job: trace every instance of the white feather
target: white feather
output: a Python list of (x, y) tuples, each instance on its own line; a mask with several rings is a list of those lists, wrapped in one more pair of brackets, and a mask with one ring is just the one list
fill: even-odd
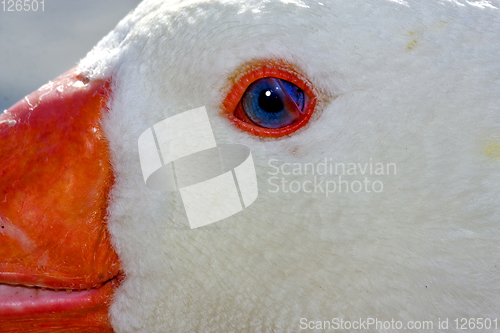
[[(438, 318), (481, 317), (496, 317), (500, 306), (500, 271), (497, 252), (500, 233), (500, 159), (494, 148), (500, 146), (500, 36), (499, 1), (350, 1), (145, 1), (118, 25), (79, 65), (94, 77), (113, 77), (114, 93), (104, 124), (111, 147), (116, 180), (109, 210), (109, 228), (127, 278), (118, 290), (110, 311), (115, 332), (263, 331), (300, 331), (300, 319), (326, 321), (336, 317), (352, 320), (371, 317), (383, 320), (433, 320), (436, 330)], [(243, 143), (251, 149), (256, 165), (260, 193), (255, 203), (242, 212), (216, 224), (193, 230), (189, 229), (179, 194), (151, 192), (143, 183), (136, 143), (141, 132), (164, 118), (200, 106), (206, 106), (218, 143)], [(283, 59), (296, 65), (316, 87), (321, 102), (311, 122), (302, 130), (286, 138), (261, 140), (235, 128), (220, 113), (220, 104), (228, 90), (228, 79), (238, 67), (255, 59)], [(276, 159), (277, 163), (318, 163), (326, 159), (347, 163), (396, 163), (397, 173), (370, 179), (383, 181), (383, 193), (282, 193), (271, 193), (269, 160)], [(308, 176), (290, 176), (286, 180), (303, 182)], [(362, 181), (360, 174), (349, 179)]]

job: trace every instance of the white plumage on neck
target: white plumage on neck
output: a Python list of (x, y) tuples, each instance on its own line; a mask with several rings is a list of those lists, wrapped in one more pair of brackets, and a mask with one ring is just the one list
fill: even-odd
[[(299, 331), (301, 317), (310, 320), (352, 319), (374, 317), (384, 320), (433, 320), (460, 317), (494, 317), (500, 304), (498, 296), (499, 272), (496, 256), (500, 226), (500, 208), (496, 201), (500, 193), (500, 102), (498, 96), (500, 89), (500, 26), (498, 1), (477, 2), (455, 1), (291, 1), (167, 1), (145, 1), (83, 59), (80, 67), (97, 77), (113, 76), (114, 93), (104, 124), (110, 142), (116, 179), (111, 198), (109, 228), (127, 276), (111, 307), (112, 321), (116, 332), (216, 331)], [(189, 230), (179, 194), (151, 192), (143, 184), (137, 150), (137, 138), (146, 128), (167, 117), (200, 106), (206, 106), (218, 143), (242, 143), (251, 149), (256, 165), (260, 196), (250, 208), (210, 227)], [(236, 128), (220, 114), (220, 104), (228, 91), (229, 79), (238, 67), (256, 59), (281, 59), (296, 65), (318, 90), (319, 103), (315, 115), (305, 128), (289, 137), (262, 140)], [(370, 178), (384, 183), (382, 193), (297, 193), (273, 192), (271, 164), (296, 163), (322, 163), (326, 158), (334, 163), (395, 163), (397, 172)], [(288, 182), (312, 180), (311, 175), (282, 175)], [(319, 181), (337, 179), (329, 175), (317, 175)], [(363, 180), (360, 173), (345, 178)]]

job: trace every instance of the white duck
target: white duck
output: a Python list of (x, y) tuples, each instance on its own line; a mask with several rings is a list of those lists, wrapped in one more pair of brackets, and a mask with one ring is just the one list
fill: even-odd
[[(299, 1), (145, 1), (96, 46), (78, 66), (79, 76), (64, 79), (77, 89), (94, 84), (102, 95), (103, 80), (111, 81), (106, 112), (102, 112), (103, 132), (108, 141), (114, 180), (107, 204), (107, 227), (124, 275), (109, 305), (110, 325), (115, 332), (262, 331), (297, 331), (307, 328), (336, 328), (342, 318), (354, 329), (370, 318), (380, 321), (366, 328), (374, 330), (411, 328), (411, 321), (430, 321), (422, 328), (443, 329), (445, 319), (453, 331), (463, 318), (489, 318), (491, 328), (498, 327), (500, 272), (497, 258), (500, 229), (500, 208), (496, 201), (500, 194), (500, 36), (499, 1), (356, 1), (327, 2)], [(239, 213), (211, 225), (190, 230), (179, 192), (153, 192), (144, 185), (137, 143), (139, 136), (162, 119), (205, 105), (218, 144), (240, 143), (250, 148), (255, 164), (259, 190), (257, 201)], [(266, 132), (268, 124), (246, 110), (233, 117), (233, 112), (248, 85), (263, 77), (285, 78), (303, 90), (306, 107), (317, 99), (312, 116), (305, 126), (284, 132), (287, 126)], [(76, 285), (61, 279), (44, 284), (24, 281), (17, 284), (60, 289), (86, 289), (117, 276), (116, 259), (110, 254), (101, 273)], [(0, 235), (35, 251), (39, 250), (0, 205), (0, 218), (5, 227)], [(0, 133), (12, 133), (21, 120), (16, 112), (8, 112), (0, 118)], [(325, 194), (325, 181), (339, 182), (338, 173), (351, 187)], [(351, 171), (323, 174), (321, 164), (343, 163)], [(3, 304), (5, 318), (13, 318), (15, 297)], [(0, 273), (5, 291), (17, 282)], [(371, 185), (358, 192), (352, 186), (357, 180), (361, 185), (366, 178)], [(39, 96), (61, 84), (44, 87)], [(51, 321), (48, 314), (39, 321)]]

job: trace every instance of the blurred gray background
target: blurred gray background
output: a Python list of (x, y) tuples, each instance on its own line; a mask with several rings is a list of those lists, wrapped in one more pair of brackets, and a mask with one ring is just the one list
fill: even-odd
[(15, 11), (11, 12), (3, 11), (3, 6), (0, 2), (0, 113), (27, 95), (52, 79), (73, 67), (87, 54), (96, 43), (115, 27), (117, 23), (139, 4), (141, 0), (45, 0), (45, 7), (43, 12), (40, 4), (38, 11)]

